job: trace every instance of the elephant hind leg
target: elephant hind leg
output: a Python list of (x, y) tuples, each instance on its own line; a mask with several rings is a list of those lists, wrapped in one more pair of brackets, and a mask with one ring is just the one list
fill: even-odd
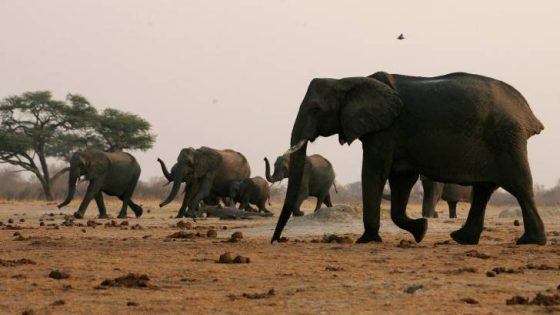
[(516, 197), (522, 211), (524, 227), (524, 234), (517, 240), (517, 244), (537, 244), (542, 245), (546, 244), (546, 237), (544, 225), (539, 215), (536, 207), (534, 198), (532, 177), (526, 155), (522, 155), (517, 162), (510, 160), (509, 168), (519, 171), (514, 173), (510, 172), (504, 172), (508, 177), (502, 187)]
[(100, 190), (96, 196), (95, 195), (95, 199), (99, 212), (99, 218), (108, 218), (107, 212), (106, 209), (104, 202), (103, 196), (101, 191)]
[(421, 241), (425, 235), (427, 228), (427, 222), (426, 218), (414, 219), (409, 218), (406, 213), (406, 208), (411, 190), (418, 178), (418, 174), (410, 173), (402, 173), (398, 174), (391, 174), (389, 178), (389, 182), (391, 190), (391, 220), (399, 227), (410, 232), (414, 237), (417, 243)]
[(457, 202), (458, 201), (448, 201), (449, 213), (449, 218), (457, 218), (456, 210)]
[(485, 183), (487, 184), (479, 184), (473, 185), (473, 198), (466, 222), (461, 229), (458, 230), (451, 233), (451, 237), (460, 244), (478, 244), (480, 236), (482, 232), (484, 223), (484, 217), (486, 206), (492, 194), (497, 187), (495, 184)]
[(321, 207), (321, 206), (324, 202), (326, 197), (326, 193), (322, 192), (317, 196), (317, 201), (316, 206), (314, 212), (318, 211)]
[(139, 218), (142, 216), (143, 212), (143, 208), (139, 205), (133, 202), (132, 199), (129, 199), (128, 202), (128, 206), (130, 206), (133, 211), (134, 212), (136, 217)]
[(333, 207), (333, 205), (331, 199), (330, 193), (327, 193), (326, 198), (325, 196), (324, 204), (328, 207)]

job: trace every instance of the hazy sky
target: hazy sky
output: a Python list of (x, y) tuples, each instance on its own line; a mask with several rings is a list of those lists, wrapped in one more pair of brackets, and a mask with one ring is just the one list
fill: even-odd
[[(138, 0), (120, 1), (43, 1), (0, 0), (0, 98), (30, 90), (51, 90), (60, 99), (70, 92), (85, 95), (98, 108), (113, 107), (139, 114), (150, 121), (158, 140), (151, 151), (134, 153), (140, 161), (144, 180), (161, 174), (155, 158), (160, 157), (170, 164), (174, 163), (181, 148), (205, 145), (216, 148), (230, 148), (243, 152), (250, 161), (253, 175), (264, 175), (263, 156), (273, 159), (288, 148), (293, 121), (310, 80), (315, 77), (340, 77), (368, 75), (380, 70), (411, 75), (430, 76), (460, 71), (482, 74), (503, 80), (513, 85), (527, 98), (535, 114), (546, 126), (542, 134), (529, 139), (529, 153), (535, 183), (553, 186), (560, 177), (559, 77), (560, 73), (560, 1), (409, 1), (232, 1), (142, 1)], [(339, 182), (346, 183), (360, 179), (361, 147), (359, 140), (350, 147), (338, 145), (337, 137), (319, 138), (309, 149), (310, 153), (321, 153), (333, 163)], [(402, 31), (407, 40), (395, 40)]]

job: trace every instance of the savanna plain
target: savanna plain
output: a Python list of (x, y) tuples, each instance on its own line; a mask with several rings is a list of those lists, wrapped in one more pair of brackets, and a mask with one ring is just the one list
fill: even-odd
[[(429, 220), (428, 232), (422, 243), (416, 244), (412, 236), (394, 226), (389, 217), (388, 204), (384, 202), (381, 232), (384, 243), (354, 244), (363, 229), (361, 221), (361, 204), (337, 206), (312, 214), (313, 203), (305, 203), (306, 216), (290, 219), (281, 243), (269, 243), (278, 216), (248, 220), (220, 220), (216, 218), (188, 219), (174, 219), (178, 203), (159, 209), (157, 201), (143, 200), (144, 214), (140, 219), (96, 219), (97, 209), (91, 205), (84, 219), (70, 219), (78, 204), (74, 202), (61, 212), (54, 204), (43, 202), (1, 202), (0, 210), (0, 314), (86, 314), (143, 313), (298, 314), (423, 313), (446, 314), (504, 314), (560, 312), (560, 287), (560, 208), (553, 206), (539, 208), (547, 229), (548, 245), (515, 245), (515, 239), (523, 233), (522, 217), (516, 208), (491, 206), (487, 211), (485, 228), (478, 246), (459, 245), (450, 239), (449, 233), (462, 225), (467, 215), (468, 204), (458, 206), (458, 219), (448, 219), (446, 206), (443, 202), (438, 205), (439, 218)], [(407, 211), (411, 217), (420, 217), (420, 205), (412, 204)], [(108, 202), (108, 212), (116, 217), (120, 203)], [(231, 258), (242, 263), (220, 263), (220, 256), (229, 252), (231, 257), (222, 256), (222, 261), (230, 262)], [(281, 205), (274, 203), (271, 208), (278, 215)]]

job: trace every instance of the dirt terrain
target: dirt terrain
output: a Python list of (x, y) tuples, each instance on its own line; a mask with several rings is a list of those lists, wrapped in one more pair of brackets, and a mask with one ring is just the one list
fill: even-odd
[[(514, 207), (488, 209), (485, 229), (479, 246), (462, 246), (450, 241), (449, 232), (460, 227), (466, 216), (467, 205), (461, 204), (458, 210), (459, 219), (447, 220), (444, 202), (439, 204), (440, 218), (429, 220), (429, 229), (423, 243), (415, 244), (411, 236), (390, 223), (385, 203), (381, 231), (384, 242), (380, 244), (353, 244), (362, 231), (360, 206), (328, 208), (320, 213), (290, 220), (284, 234), (286, 242), (271, 245), (269, 240), (277, 217), (251, 220), (220, 220), (212, 218), (197, 221), (173, 219), (178, 204), (172, 204), (163, 209), (157, 207), (158, 201), (143, 201), (145, 215), (141, 218), (98, 220), (95, 204), (90, 206), (84, 220), (65, 220), (78, 206), (74, 202), (61, 212), (52, 204), (40, 202), (0, 204), (0, 314), (60, 314), (171, 313), (272, 314), (390, 313), (485, 314), (560, 312), (560, 297), (553, 295), (560, 294), (560, 208), (540, 207), (550, 240), (546, 246), (516, 246), (514, 242), (522, 233), (522, 219)], [(109, 202), (108, 212), (116, 217), (119, 205)], [(410, 205), (410, 216), (419, 217), (419, 205)], [(243, 238), (231, 238), (233, 232), (241, 232)], [(217, 263), (221, 260), (228, 262), (234, 260), (241, 263)]]

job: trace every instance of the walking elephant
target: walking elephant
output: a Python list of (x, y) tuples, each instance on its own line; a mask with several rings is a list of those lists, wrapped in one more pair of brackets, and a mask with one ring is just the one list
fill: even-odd
[(102, 193), (112, 196), (117, 196), (123, 203), (118, 218), (127, 218), (127, 207), (130, 206), (137, 217), (141, 217), (143, 210), (140, 206), (134, 203), (131, 198), (138, 181), (141, 171), (139, 164), (133, 156), (128, 153), (122, 152), (105, 152), (97, 150), (89, 150), (91, 151), (78, 152), (74, 153), (70, 160), (70, 164), (68, 188), (68, 193), (66, 199), (58, 205), (58, 208), (62, 208), (71, 202), (75, 194), (77, 180), (84, 175), (89, 184), (85, 195), (79, 207), (78, 211), (73, 214), (77, 218), (82, 218), (90, 202), (94, 197), (97, 204), (100, 218), (107, 218), (107, 215)]
[(456, 184), (437, 182), (427, 178), (421, 178), (424, 194), (422, 208), (422, 217), (437, 218), (439, 214), (434, 210), (440, 198), (448, 203), (449, 213), (449, 218), (457, 218), (456, 207), (458, 202), (471, 202), (472, 188), (469, 186), (464, 186)]
[(388, 179), (392, 194), (391, 207), (391, 218), (396, 225), (412, 234), (418, 243), (422, 240), (427, 229), (426, 218), (412, 219), (406, 215), (406, 207), (411, 189), (420, 174), (440, 182), (473, 186), (473, 197), (467, 220), (461, 229), (451, 233), (451, 237), (460, 244), (477, 244), (483, 229), (486, 204), (494, 191), (500, 186), (516, 197), (522, 210), (525, 233), (517, 240), (517, 244), (546, 244), (544, 225), (535, 206), (532, 177), (527, 157), (527, 142), (530, 137), (541, 132), (544, 128), (541, 122), (535, 117), (523, 96), (509, 84), (487, 77), (464, 73), (456, 73), (435, 77), (416, 77), (378, 72), (368, 77), (355, 77), (340, 79), (313, 79), (309, 86), (292, 129), (290, 155), (290, 170), (287, 196), (272, 239), (277, 241), (291, 213), (297, 208), (305, 171), (307, 141), (338, 134), (340, 144), (351, 143), (357, 139), (361, 140), (363, 151), (362, 178), (364, 234), (356, 241), (362, 243), (382, 240), (379, 235), (380, 219), (380, 204), (384, 185)]
[(250, 204), (257, 206), (259, 212), (271, 213), (266, 207), (267, 201), (270, 206), (270, 190), (268, 182), (264, 178), (257, 176), (258, 177), (246, 178), (240, 181), (235, 181), (231, 183), (230, 190), (230, 207), (236, 202), (240, 202), (239, 209), (251, 210)]
[[(328, 207), (333, 207), (329, 190), (332, 185), (336, 189), (335, 182), (335, 173), (331, 164), (327, 159), (320, 155), (316, 154), (305, 158), (305, 164), (302, 178), (293, 210), (294, 216), (301, 216), (305, 214), (300, 210), (302, 202), (309, 196), (317, 197), (316, 211), (320, 208), (323, 203)], [(266, 179), (272, 183), (278, 182), (285, 178), (288, 178), (290, 170), (290, 154), (285, 154), (278, 157), (275, 162), (273, 175), (270, 174), (270, 164), (267, 158), (264, 158), (266, 170)]]
[(171, 202), (177, 194), (181, 184), (187, 178), (192, 178), (192, 194), (187, 191), (182, 204), (177, 215), (178, 219), (187, 215), (194, 218), (200, 201), (208, 197), (214, 196), (221, 197), (229, 197), (229, 190), (231, 182), (237, 180), (241, 180), (250, 176), (250, 167), (247, 160), (241, 153), (231, 150), (218, 150), (207, 147), (202, 147), (198, 149), (188, 148), (182, 149), (178, 157), (177, 162), (172, 168), (173, 174), (173, 185), (170, 194), (160, 205), (161, 208)]

